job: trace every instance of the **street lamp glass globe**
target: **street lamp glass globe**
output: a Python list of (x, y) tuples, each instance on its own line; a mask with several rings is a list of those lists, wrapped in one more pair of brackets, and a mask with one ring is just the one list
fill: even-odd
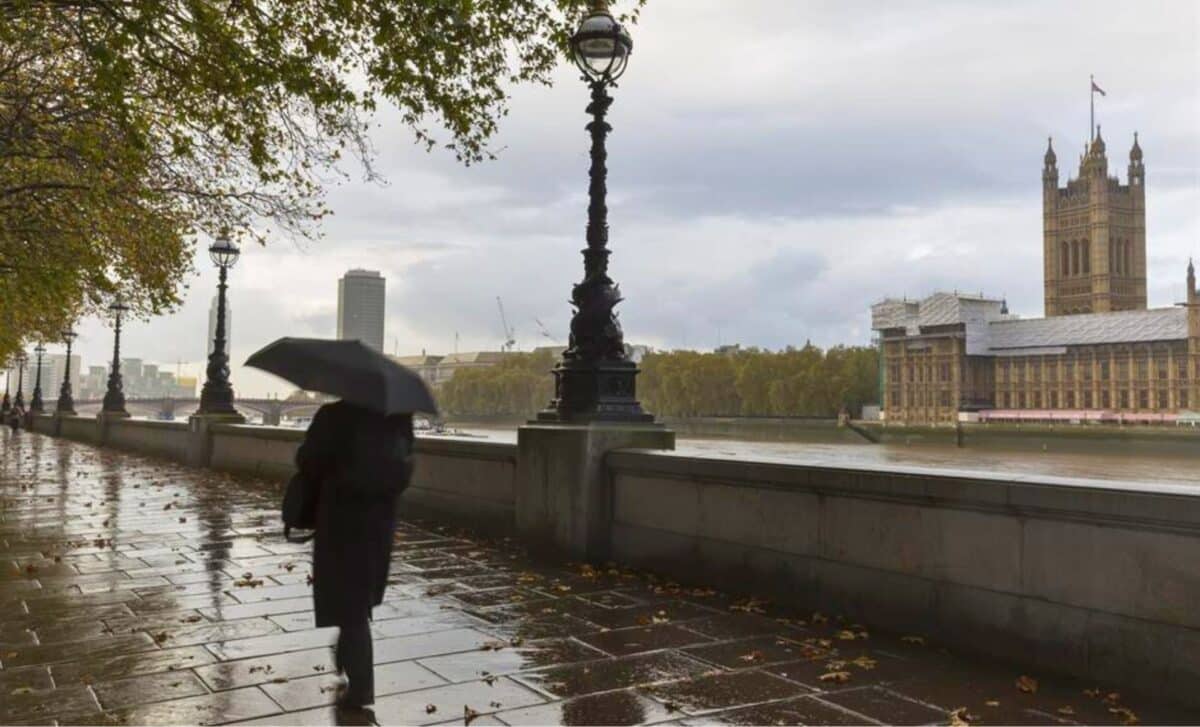
[(64, 342), (72, 342), (79, 335), (74, 331), (69, 329), (62, 332), (61, 335)]
[(237, 245), (226, 237), (219, 237), (208, 250), (211, 258), (215, 265), (221, 268), (230, 268), (235, 265), (240, 254), (240, 250)]
[(118, 295), (109, 306), (109, 310), (115, 313), (119, 314), (129, 310), (129, 307), (124, 303), (122, 298)]
[(34, 349), (34, 352), (39, 355), (43, 354), (47, 351), (43, 344), (39, 343)]
[(592, 10), (583, 20), (570, 41), (573, 59), (578, 67), (593, 81), (614, 81), (621, 76), (624, 71), (632, 50), (632, 41), (629, 35), (610, 13), (604, 10)]

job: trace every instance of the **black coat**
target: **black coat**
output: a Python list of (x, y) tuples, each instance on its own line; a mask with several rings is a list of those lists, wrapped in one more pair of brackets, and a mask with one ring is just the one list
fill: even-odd
[(316, 624), (319, 628), (368, 620), (372, 607), (381, 603), (386, 586), (396, 520), (396, 501), (411, 477), (412, 427), (410, 415), (386, 416), (339, 401), (319, 408), (295, 457), (301, 475), (320, 483), (313, 565), (313, 584)]

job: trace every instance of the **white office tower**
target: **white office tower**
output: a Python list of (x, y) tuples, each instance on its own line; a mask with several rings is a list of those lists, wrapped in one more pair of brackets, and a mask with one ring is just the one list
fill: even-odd
[(337, 338), (343, 340), (359, 340), (377, 351), (383, 352), (385, 305), (385, 280), (378, 271), (355, 269), (347, 272), (338, 282), (338, 313)]
[[(214, 295), (211, 301), (208, 319), (208, 330), (207, 355), (211, 355), (213, 351), (216, 328), (218, 301), (218, 296)], [(232, 314), (230, 302), (227, 296), (225, 310), (225, 342), (226, 340), (225, 353), (228, 355), (230, 351), (229, 343), (232, 339), (231, 333), (232, 331), (231, 326)]]

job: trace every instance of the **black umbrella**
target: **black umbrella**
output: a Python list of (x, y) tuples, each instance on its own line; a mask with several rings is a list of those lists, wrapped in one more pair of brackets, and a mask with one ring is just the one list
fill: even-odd
[(266, 346), (248, 358), (245, 364), (281, 377), (307, 391), (315, 391), (333, 395), (345, 401), (385, 414), (422, 412), (437, 414), (437, 408), (430, 391), (419, 375), (357, 340), (303, 339), (284, 337)]

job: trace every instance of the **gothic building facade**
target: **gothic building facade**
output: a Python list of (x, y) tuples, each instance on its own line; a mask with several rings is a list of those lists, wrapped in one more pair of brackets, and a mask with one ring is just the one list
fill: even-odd
[(881, 340), (881, 415), (890, 422), (936, 424), (979, 418), (987, 420), (1170, 421), (1183, 412), (1200, 408), (1200, 297), (1192, 263), (1187, 266), (1185, 302), (1169, 308), (1147, 309), (1144, 172), (1142, 154), (1136, 135), (1130, 152), (1128, 184), (1108, 175), (1104, 141), (1099, 132), (1080, 160), (1079, 176), (1059, 188), (1056, 156), (1052, 146), (1045, 153), (1043, 174), (1045, 319), (1024, 319), (1010, 314), (1003, 300), (938, 292), (920, 301), (886, 299), (872, 307), (872, 326)]

